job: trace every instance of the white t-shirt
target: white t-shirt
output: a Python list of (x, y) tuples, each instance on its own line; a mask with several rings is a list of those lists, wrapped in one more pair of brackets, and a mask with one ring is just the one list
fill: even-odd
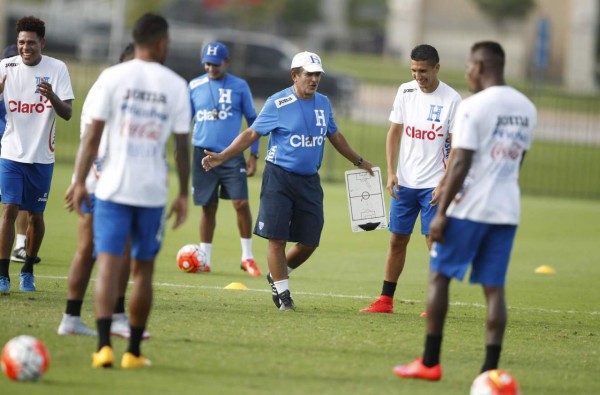
[(66, 66), (62, 61), (43, 55), (40, 63), (34, 66), (25, 65), (19, 55), (14, 57), (3, 59), (0, 63), (0, 80), (7, 75), (3, 95), (7, 112), (7, 124), (2, 141), (2, 148), (1, 157), (10, 160), (25, 163), (38, 163), (45, 164), (54, 163), (56, 113), (49, 100), (40, 94), (37, 90), (37, 86), (43, 79), (50, 83), (55, 94), (62, 100), (73, 100), (74, 96), (68, 71)]
[(461, 190), (449, 207), (446, 215), (457, 218), (492, 224), (518, 224), (520, 215), (520, 191), (518, 181), (521, 160), (524, 152), (530, 149), (537, 120), (537, 112), (533, 103), (520, 92), (509, 86), (493, 86), (465, 99), (459, 107), (451, 148), (460, 148), (474, 151), (473, 162)]
[(398, 90), (389, 119), (390, 122), (403, 125), (397, 171), (398, 183), (402, 186), (417, 189), (432, 188), (436, 187), (444, 174), (450, 148), (449, 135), (453, 130), (456, 110), (461, 98), (457, 92), (442, 81), (433, 93), (423, 93), (415, 80), (400, 85)]
[(102, 174), (96, 188), (96, 196), (101, 199), (117, 203), (142, 207), (160, 207), (166, 205), (168, 197), (166, 150), (168, 140), (172, 132), (180, 134), (189, 134), (191, 115), (191, 109), (186, 81), (171, 70), (158, 63), (136, 59), (110, 67), (101, 73), (96, 83), (94, 99), (89, 107), (89, 117), (106, 122), (104, 133), (107, 140), (107, 149), (102, 167)]

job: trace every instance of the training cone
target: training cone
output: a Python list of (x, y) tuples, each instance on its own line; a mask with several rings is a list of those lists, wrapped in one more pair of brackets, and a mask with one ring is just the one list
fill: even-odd
[(228, 289), (243, 290), (247, 290), (248, 288), (243, 284), (239, 282), (233, 282), (224, 287), (224, 289)]
[(546, 265), (542, 265), (535, 269), (535, 273), (546, 274), (554, 274), (556, 273), (555, 269), (550, 266)]

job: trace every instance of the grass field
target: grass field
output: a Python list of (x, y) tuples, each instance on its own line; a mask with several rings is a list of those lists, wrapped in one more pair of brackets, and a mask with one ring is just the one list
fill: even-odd
[[(461, 283), (453, 283), (442, 357), (445, 377), (437, 383), (398, 379), (390, 370), (396, 364), (408, 362), (421, 353), (424, 339), (424, 320), (420, 318), (426, 290), (427, 260), (423, 239), (416, 236), (409, 248), (407, 265), (397, 291), (396, 313), (392, 315), (366, 315), (357, 313), (379, 294), (388, 236), (387, 231), (354, 234), (350, 231), (347, 204), (343, 183), (325, 184), (326, 223), (320, 248), (303, 268), (291, 274), (291, 285), (298, 311), (280, 314), (273, 305), (265, 278), (251, 278), (239, 269), (240, 248), (232, 209), (226, 201), (221, 204), (213, 252), (213, 272), (209, 274), (182, 274), (173, 260), (178, 247), (197, 240), (198, 208), (193, 208), (185, 225), (177, 231), (168, 231), (157, 261), (154, 306), (149, 326), (153, 338), (143, 344), (143, 351), (153, 362), (151, 369), (135, 371), (91, 369), (90, 356), (96, 345), (96, 338), (56, 335), (56, 331), (65, 307), (67, 270), (76, 245), (76, 217), (62, 209), (62, 197), (70, 178), (71, 166), (59, 164), (56, 168), (52, 193), (46, 214), (47, 230), (36, 272), (37, 293), (29, 294), (18, 291), (18, 264), (11, 264), (12, 295), (0, 297), (0, 344), (21, 333), (40, 337), (48, 346), (52, 359), (49, 371), (38, 384), (11, 383), (4, 375), (0, 379), (0, 394), (277, 394), (466, 394), (483, 360), (484, 307), (480, 288)], [(520, 382), (524, 394), (600, 394), (597, 376), (600, 359), (600, 301), (598, 257), (594, 255), (600, 232), (600, 203), (593, 201), (523, 197), (523, 220), (517, 236), (508, 281), (509, 322), (500, 366), (512, 372)], [(266, 272), (266, 241), (255, 238), (255, 253), (259, 266)], [(83, 309), (83, 320), (93, 326), (92, 292), (88, 293)], [(251, 179), (251, 204), (256, 215), (260, 179)], [(556, 275), (534, 274), (534, 268), (544, 264), (556, 268)], [(250, 289), (246, 291), (222, 289), (231, 282), (242, 282)], [(116, 338), (113, 345), (120, 358), (127, 342)]]

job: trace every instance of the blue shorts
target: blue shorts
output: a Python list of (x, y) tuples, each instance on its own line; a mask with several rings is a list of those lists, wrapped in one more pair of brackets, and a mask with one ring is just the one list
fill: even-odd
[(95, 250), (98, 254), (107, 253), (119, 256), (123, 256), (128, 238), (130, 235), (132, 245), (131, 256), (135, 259), (143, 261), (153, 260), (159, 251), (163, 241), (165, 219), (164, 214), (164, 207), (139, 207), (120, 204), (96, 198), (94, 209), (95, 213), (93, 226)]
[(90, 201), (90, 205), (89, 207), (85, 200), (81, 202), (81, 210), (83, 214), (94, 214), (94, 208), (96, 199), (95, 194), (91, 193), (93, 194), (89, 194)]
[(318, 247), (324, 223), (323, 202), (323, 192), (318, 173), (309, 176), (301, 175), (289, 172), (280, 167), (267, 162), (263, 172), (259, 211), (254, 230), (255, 234), (267, 239), (284, 240), (301, 243), (308, 246)]
[(445, 243), (433, 243), (431, 254), (431, 270), (442, 274), (448, 277), (452, 277), (462, 280), (471, 265), (470, 282), (490, 286), (504, 286), (513, 243), (517, 229), (517, 225), (494, 225), (449, 217), (444, 231)]
[(194, 147), (192, 174), (192, 190), (193, 200), (195, 205), (205, 206), (212, 203), (217, 203), (219, 199), (244, 200), (248, 200), (248, 191), (246, 165), (244, 154), (240, 154), (208, 172), (203, 169), (201, 162), (205, 156), (203, 147)]
[(429, 225), (436, 212), (436, 207), (430, 204), (434, 188), (418, 189), (414, 189), (400, 186), (396, 186), (395, 193), (398, 199), (391, 199), (390, 212), (389, 230), (394, 233), (404, 235), (408, 235), (412, 234), (417, 217), (420, 212), (421, 218), (421, 234), (425, 235), (429, 235)]
[(46, 207), (50, 189), (53, 172), (54, 164), (22, 163), (5, 159), (0, 159), (0, 189), (2, 192), (2, 202), (8, 204), (15, 204), (19, 206), (19, 209), (32, 212), (44, 212)]

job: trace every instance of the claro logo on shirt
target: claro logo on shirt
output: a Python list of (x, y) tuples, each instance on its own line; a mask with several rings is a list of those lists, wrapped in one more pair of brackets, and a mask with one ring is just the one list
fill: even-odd
[(417, 127), (408, 125), (405, 128), (405, 135), (408, 137), (420, 140), (425, 140), (434, 141), (438, 136), (443, 138), (446, 136), (440, 132), (444, 126), (437, 126), (433, 123), (430, 130), (426, 130), (418, 129)]
[(40, 94), (39, 98), (39, 102), (35, 102), (29, 103), (18, 100), (19, 101), (11, 100), (8, 103), (8, 109), (10, 112), (23, 113), (43, 113), (47, 109), (52, 109), (52, 105), (48, 102), (50, 100), (41, 95)]

